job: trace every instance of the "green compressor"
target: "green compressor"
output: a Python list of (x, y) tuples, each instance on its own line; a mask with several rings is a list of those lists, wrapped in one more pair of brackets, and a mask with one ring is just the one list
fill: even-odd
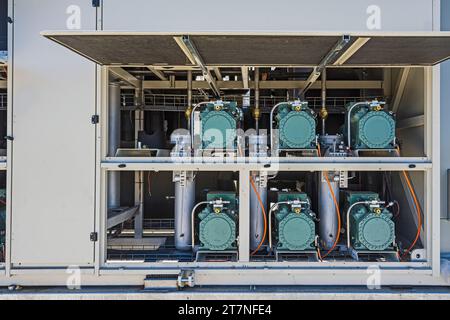
[(391, 149), (395, 148), (396, 138), (395, 134), (396, 126), (395, 115), (383, 107), (384, 102), (373, 101), (371, 102), (361, 102), (348, 104), (345, 119), (345, 136), (348, 145), (352, 150), (365, 149)]
[(237, 150), (237, 129), (243, 118), (242, 110), (238, 107), (236, 102), (229, 102), (217, 101), (215, 102), (207, 103), (202, 109), (200, 115), (201, 129), (200, 133), (201, 147), (203, 149), (214, 149)]
[(206, 206), (198, 215), (200, 221), (199, 228), (200, 250), (220, 251), (236, 249), (237, 223), (237, 215), (238, 201), (235, 193), (229, 192), (211, 192), (207, 194)]
[(372, 192), (364, 192), (348, 191), (345, 195), (345, 206), (347, 229), (347, 246), (357, 250), (379, 251), (392, 250), (395, 242), (395, 225), (392, 219), (393, 215), (388, 209), (393, 203), (386, 204), (384, 201), (380, 201), (379, 194)]
[(278, 211), (275, 215), (277, 235), (277, 251), (295, 251), (314, 250), (315, 248), (316, 236), (316, 229), (315, 225), (316, 215), (311, 209), (310, 200), (305, 193), (295, 192), (280, 192), (278, 195)]
[(279, 149), (316, 149), (316, 115), (313, 110), (308, 107), (308, 102), (298, 101), (293, 102), (287, 102), (277, 105), (278, 111), (275, 118), (276, 122), (276, 129), (278, 129), (279, 141)]

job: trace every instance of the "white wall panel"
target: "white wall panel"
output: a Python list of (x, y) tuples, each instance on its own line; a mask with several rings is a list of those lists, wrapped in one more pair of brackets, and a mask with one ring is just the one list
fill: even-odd
[[(93, 264), (94, 249), (88, 235), (94, 230), (95, 163), (95, 126), (91, 124), (91, 116), (96, 112), (96, 68), (94, 64), (41, 36), (40, 32), (47, 29), (67, 29), (67, 10), (71, 4), (77, 4), (79, 8), (73, 7), (71, 13), (76, 13), (80, 9), (81, 28), (85, 30), (96, 30), (96, 10), (89, 1), (57, 0), (14, 0), (14, 11), (13, 99), (12, 103), (13, 113), (12, 133), (14, 137), (12, 156), (12, 216), (11, 261), (16, 266), (36, 265), (57, 266)], [(71, 26), (78, 25), (75, 21)]]
[[(433, 26), (432, 0), (347, 0), (343, 1), (329, 0), (314, 1), (310, 0), (230, 0), (222, 1), (200, 0), (191, 1), (181, 0), (126, 0), (106, 0), (104, 4), (104, 30), (150, 31), (262, 31), (354, 31), (377, 31), (368, 28), (368, 21), (371, 28), (380, 27), (379, 31), (431, 31)], [(369, 20), (376, 15), (379, 8), (379, 25), (377, 20)]]

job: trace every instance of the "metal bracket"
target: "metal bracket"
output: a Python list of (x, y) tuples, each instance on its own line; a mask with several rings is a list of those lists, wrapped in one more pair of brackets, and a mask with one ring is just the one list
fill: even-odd
[(348, 188), (348, 171), (340, 171), (339, 174), (339, 182), (340, 188)]
[(304, 97), (306, 92), (320, 76), (327, 65), (330, 65), (333, 60), (341, 54), (344, 48), (349, 44), (351, 39), (350, 35), (343, 35), (341, 39), (336, 43), (332, 50), (328, 52), (328, 53), (314, 69), (306, 81), (304, 86), (301, 91), (301, 95)]
[(268, 172), (266, 171), (263, 171), (259, 172), (259, 179), (258, 183), (260, 187), (264, 188), (267, 187), (268, 177)]
[(411, 261), (414, 262), (421, 262), (426, 261), (427, 258), (426, 251), (425, 249), (416, 249), (411, 251)]
[(14, 20), (10, 17), (8, 15), (7, 20), (7, 22), (10, 24), (14, 23)]
[(191, 171), (174, 171), (173, 174), (173, 182), (179, 182), (182, 187), (186, 186), (186, 183), (188, 179), (192, 179), (193, 177), (193, 172)]
[(179, 178), (180, 184), (183, 188), (186, 184), (187, 175), (186, 171), (182, 171), (179, 174)]
[(191, 288), (195, 286), (195, 279), (194, 275), (195, 275), (193, 270), (182, 270), (179, 275), (177, 280), (177, 284), (178, 288), (190, 287)]
[(5, 136), (4, 138), (5, 140), (14, 141), (14, 137), (10, 136)]
[(183, 36), (181, 37), (175, 37), (175, 40), (192, 64), (195, 64), (199, 66), (205, 79), (208, 83), (210, 87), (213, 92), (215, 97), (220, 97), (220, 90), (214, 78), (207, 67), (203, 59), (192, 41), (190, 40), (189, 36)]

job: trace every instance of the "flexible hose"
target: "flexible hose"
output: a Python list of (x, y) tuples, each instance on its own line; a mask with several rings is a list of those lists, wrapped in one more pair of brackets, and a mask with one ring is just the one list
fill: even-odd
[(251, 177), (250, 176), (250, 181), (252, 188), (256, 195), (262, 210), (261, 211), (263, 216), (264, 226), (264, 232), (260, 242), (258, 246), (251, 254), (252, 257), (257, 252), (258, 252), (263, 244), (265, 240), (267, 232), (267, 221), (265, 209), (260, 194), (257, 189), (255, 185), (254, 179)]
[[(405, 179), (407, 183), (407, 185), (411, 195), (413, 198), (417, 214), (418, 224), (416, 235), (414, 240), (408, 248), (402, 255), (402, 259), (403, 258), (413, 249), (421, 235), (422, 223), (423, 225), (421, 213), (420, 206), (415, 193), (414, 189), (406, 171), (404, 169), (402, 172)], [(398, 146), (397, 149), (398, 156), (400, 156), (400, 151)]]
[[(324, 175), (331, 195), (332, 196), (335, 207), (338, 220), (338, 225), (336, 237), (332, 247), (327, 251), (325, 255), (321, 256), (321, 260), (322, 260), (328, 256), (336, 247), (340, 239), (341, 221), (341, 217), (339, 205), (337, 201), (336, 197), (328, 177), (328, 171), (324, 171)], [(317, 144), (318, 152), (320, 158), (322, 156), (321, 151), (320, 144)]]

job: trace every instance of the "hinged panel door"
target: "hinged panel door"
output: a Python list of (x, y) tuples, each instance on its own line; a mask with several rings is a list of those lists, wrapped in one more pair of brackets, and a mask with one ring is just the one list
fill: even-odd
[(13, 110), (12, 191), (12, 225), (11, 258), (13, 266), (63, 266), (74, 265), (83, 266), (94, 265), (94, 244), (91, 240), (91, 234), (94, 230), (95, 209), (95, 125), (91, 121), (92, 115), (96, 113), (96, 65), (41, 36), (40, 32), (47, 28), (96, 30), (96, 10), (90, 1), (58, 0), (15, 0), (14, 5), (13, 92), (12, 106)]

